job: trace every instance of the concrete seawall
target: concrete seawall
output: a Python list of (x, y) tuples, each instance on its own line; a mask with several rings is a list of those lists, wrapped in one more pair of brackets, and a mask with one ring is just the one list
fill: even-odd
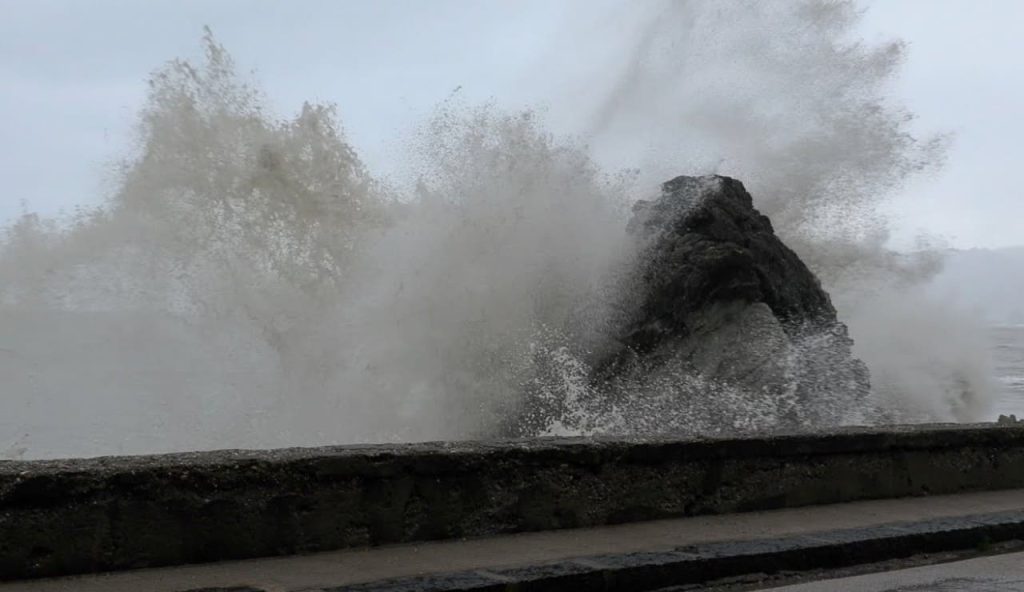
[(986, 426), (920, 426), (713, 440), (677, 441), (650, 439), (554, 439), (476, 443), (437, 443), (259, 451), (229, 451), (57, 461), (0, 461), (0, 580), (291, 554), (388, 543), (484, 536), (505, 533), (601, 525), (656, 519), (864, 500), (1024, 487), (1024, 425)]

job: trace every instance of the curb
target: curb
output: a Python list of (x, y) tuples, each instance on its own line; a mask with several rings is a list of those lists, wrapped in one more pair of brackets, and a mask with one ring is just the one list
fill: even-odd
[[(639, 592), (681, 585), (702, 584), (727, 577), (839, 568), (903, 558), (921, 554), (967, 550), (1013, 540), (1024, 540), (1024, 514), (1023, 510), (910, 522), (891, 523), (872, 527), (829, 531), (780, 538), (719, 542), (686, 546), (664, 551), (590, 556), (555, 562), (500, 569), (453, 572), (316, 589), (309, 592), (543, 592), (565, 590), (579, 590)], [(186, 592), (213, 592), (218, 589), (205, 588)], [(252, 592), (262, 592), (259, 588), (243, 589)]]

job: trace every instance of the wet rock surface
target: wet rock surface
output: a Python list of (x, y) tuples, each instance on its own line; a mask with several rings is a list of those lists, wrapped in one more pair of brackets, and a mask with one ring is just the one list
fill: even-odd
[(694, 377), (700, 386), (712, 385), (758, 407), (784, 427), (837, 424), (862, 407), (870, 389), (867, 367), (851, 353), (853, 343), (820, 282), (795, 253), (776, 236), (770, 220), (754, 208), (752, 198), (740, 181), (724, 176), (678, 177), (663, 184), (663, 193), (657, 200), (637, 202), (628, 230), (639, 244), (631, 290), (624, 298), (622, 321), (612, 330), (621, 347), (598, 362), (600, 380), (630, 385), (664, 375), (667, 382), (674, 376)]

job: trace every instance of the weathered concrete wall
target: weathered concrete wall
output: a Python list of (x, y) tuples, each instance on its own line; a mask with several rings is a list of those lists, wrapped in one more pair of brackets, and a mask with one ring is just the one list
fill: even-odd
[(477, 443), (440, 443), (252, 451), (230, 451), (58, 461), (0, 462), (0, 580), (307, 552), (354, 546), (596, 525), (700, 514), (758, 510), (869, 499), (1024, 487), (1024, 425), (988, 426), (931, 426), (851, 430), (757, 438), (689, 441), (601, 439), (555, 439)]

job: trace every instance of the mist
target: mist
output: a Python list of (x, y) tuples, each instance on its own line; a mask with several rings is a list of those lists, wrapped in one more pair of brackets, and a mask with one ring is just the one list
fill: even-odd
[[(634, 254), (624, 232), (631, 203), (676, 174), (722, 173), (742, 179), (779, 234), (824, 282), (872, 374), (872, 410), (855, 421), (972, 421), (988, 417), (991, 388), (980, 324), (924, 289), (942, 263), (942, 252), (926, 244), (912, 256), (889, 251), (885, 204), (911, 179), (940, 169), (950, 139), (941, 132), (923, 138), (911, 132), (912, 115), (889, 99), (886, 86), (897, 76), (906, 49), (899, 41), (871, 45), (855, 37), (859, 14), (854, 3), (821, 0), (801, 3), (657, 2), (619, 6), (605, 17), (620, 24), (621, 51), (600, 70), (573, 77), (540, 108), (510, 108), (499, 101), (475, 105), (455, 93), (403, 137), (394, 174), (378, 174), (364, 163), (344, 132), (344, 114), (332, 105), (308, 102), (292, 117), (275, 114), (255, 78), (240, 74), (227, 50), (206, 30), (201, 59), (176, 59), (155, 70), (129, 147), (103, 204), (58, 221), (27, 213), (6, 229), (0, 251), (0, 367), (5, 378), (0, 451), (29, 458), (220, 448), (576, 434), (663, 433), (662, 410), (636, 406), (623, 417), (598, 416), (587, 406), (586, 359), (601, 343), (600, 328)], [(722, 424), (692, 423), (689, 435), (751, 426), (768, 431), (780, 420), (740, 399), (708, 397), (693, 412)], [(575, 129), (553, 133), (547, 114), (569, 109), (579, 112)], [(654, 379), (636, 389), (674, 389)]]

